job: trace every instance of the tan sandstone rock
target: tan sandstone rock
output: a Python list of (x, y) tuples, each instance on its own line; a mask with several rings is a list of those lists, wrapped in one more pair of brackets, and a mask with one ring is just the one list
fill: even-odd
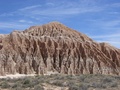
[(60, 23), (56, 22), (52, 22), (41, 26), (36, 26), (30, 27), (30, 28), (23, 31), (14, 31), (11, 33), (7, 35), (0, 35), (0, 75), (13, 74), (19, 73), (20, 74), (45, 74), (48, 72), (56, 72), (66, 74), (73, 74), (71, 75), (78, 74), (109, 74), (120, 75), (120, 49), (118, 49), (108, 44), (104, 43), (97, 43), (87, 36), (83, 34), (69, 28)]

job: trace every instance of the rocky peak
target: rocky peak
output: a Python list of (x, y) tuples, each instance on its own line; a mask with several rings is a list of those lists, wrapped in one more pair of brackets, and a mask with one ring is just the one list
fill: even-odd
[(82, 41), (93, 41), (93, 40), (89, 38), (89, 37), (84, 34), (83, 34), (71, 29), (72, 28), (69, 28), (66, 26), (58, 22), (50, 22), (50, 23), (40, 26), (33, 26), (22, 32), (27, 33), (32, 36), (44, 36), (54, 38), (71, 38)]

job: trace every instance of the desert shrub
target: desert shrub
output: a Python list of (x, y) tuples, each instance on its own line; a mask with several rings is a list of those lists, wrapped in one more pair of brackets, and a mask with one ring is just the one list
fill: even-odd
[(9, 88), (10, 87), (9, 83), (8, 83), (5, 81), (1, 83), (1, 88)]
[(70, 80), (74, 80), (76, 76), (68, 75), (67, 74), (66, 79)]
[(69, 88), (69, 90), (79, 90), (79, 87), (77, 86), (71, 85)]
[(80, 74), (79, 79), (82, 81), (84, 81), (86, 77), (87, 76), (81, 75)]
[(43, 86), (39, 85), (38, 85), (34, 87), (34, 90), (44, 90)]
[(70, 81), (69, 81), (67, 86), (69, 87), (75, 84), (74, 82)]
[(15, 84), (11, 87), (13, 88), (17, 88), (18, 86), (19, 85)]
[(52, 75), (42, 75), (44, 76), (37, 75), (34, 77), (29, 77), (14, 79), (6, 78), (8, 79), (0, 79), (0, 88), (5, 89), (3, 88), (8, 89), (9, 87), (9, 90), (44, 90), (43, 86), (42, 85), (43, 83), (47, 83), (49, 84), (58, 86), (63, 87), (69, 87), (69, 90), (88, 90), (89, 87), (94, 88), (104, 89), (111, 88), (115, 88), (119, 86), (120, 84), (120, 76), (115, 76), (105, 75), (95, 74), (97, 75), (89, 74), (83, 75), (85, 74), (81, 75), (73, 75), (75, 76), (69, 75), (54, 74)]
[(56, 80), (64, 80), (66, 76), (64, 75), (55, 74), (52, 76), (56, 76), (53, 78)]
[[(17, 81), (13, 83), (12, 82), (11, 88), (14, 89), (21, 87), (22, 87), (22, 81)], [(11, 83), (10, 81), (9, 83)]]
[(43, 77), (37, 77), (39, 78), (36, 78), (33, 80), (37, 82), (35, 83), (43, 83), (48, 79)]
[(21, 83), (23, 88), (25, 88), (32, 87), (31, 83), (32, 85), (31, 78), (27, 78), (23, 79), (23, 81)]
[(102, 83), (100, 82), (98, 83), (94, 83), (93, 82), (92, 87), (97, 88), (103, 88), (103, 89), (107, 87)]
[(79, 85), (79, 90), (88, 90), (89, 87), (90, 86), (84, 83)]
[(116, 80), (120, 80), (120, 76), (116, 76), (114, 77)]
[(112, 78), (106, 77), (101, 81), (105, 84), (105, 83), (109, 83), (112, 82)]
[(85, 84), (75, 85), (76, 84), (69, 86), (69, 90), (88, 90), (89, 87), (87, 87), (89, 86)]
[(18, 87), (14, 88), (9, 89), (11, 90), (25, 90), (25, 89), (21, 87)]
[(86, 78), (87, 80), (88, 76), (86, 75), (80, 75), (78, 79), (79, 79), (80, 82), (84, 82)]
[(24, 85), (29, 84), (30, 84), (30, 80), (29, 79), (25, 79), (23, 82), (23, 84), (26, 84)]
[(53, 85), (60, 86), (64, 86), (63, 82), (65, 82), (60, 80), (56, 80), (51, 83)]
[(7, 80), (4, 78), (0, 78), (0, 82), (3, 81)]
[(35, 80), (37, 79), (33, 80), (30, 84), (31, 87), (33, 87), (39, 84), (39, 80)]
[(114, 82), (110, 84), (110, 87), (117, 87), (118, 86), (117, 82)]

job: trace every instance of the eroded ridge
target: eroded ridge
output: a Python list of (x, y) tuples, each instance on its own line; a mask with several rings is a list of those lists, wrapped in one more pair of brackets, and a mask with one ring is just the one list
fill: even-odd
[(13, 74), (19, 73), (20, 74), (46, 74), (49, 72), (54, 72), (66, 74), (73, 74), (71, 75), (78, 74), (111, 74), (120, 75), (120, 50), (116, 48), (105, 43), (98, 43), (94, 41), (87, 36), (83, 34), (69, 28), (58, 22), (53, 22), (40, 26), (36, 26), (30, 27), (30, 28), (23, 31), (14, 31), (8, 35), (1, 35), (0, 38), (0, 75)]

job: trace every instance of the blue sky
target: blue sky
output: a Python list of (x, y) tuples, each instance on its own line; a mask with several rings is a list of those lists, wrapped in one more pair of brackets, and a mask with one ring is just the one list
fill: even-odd
[(53, 21), (57, 21), (62, 23), (68, 26), (69, 27), (79, 31), (80, 32), (84, 33), (90, 37), (98, 42), (107, 42), (119, 48), (120, 48), (120, 0), (0, 0), (0, 33), (5, 34), (7, 34), (13, 31), (14, 30), (23, 30), (30, 27), (31, 26), (36, 25), (40, 25)]

